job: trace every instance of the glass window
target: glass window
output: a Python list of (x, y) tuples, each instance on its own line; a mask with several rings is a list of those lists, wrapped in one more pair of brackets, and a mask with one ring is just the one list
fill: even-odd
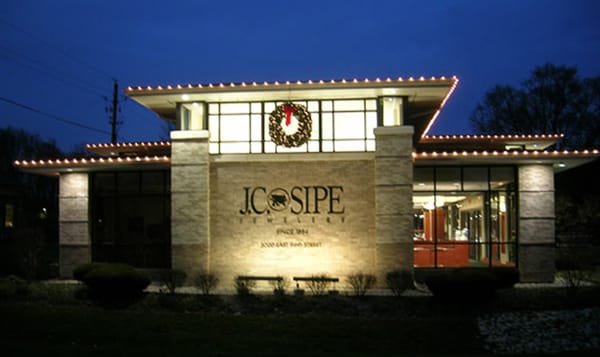
[(493, 266), (512, 267), (516, 266), (517, 234), (517, 192), (514, 184), (515, 167), (415, 167), (414, 172), (413, 201), (414, 239), (414, 267), (489, 267)]
[(252, 102), (254, 103), (251, 103), (251, 113), (256, 114), (262, 114), (262, 107), (261, 103), (256, 102)]
[(359, 113), (353, 112), (351, 113), (335, 113), (335, 139), (337, 140), (342, 139), (365, 138), (365, 122), (364, 113)]
[(434, 187), (433, 182), (434, 168), (429, 168), (415, 167), (413, 173), (413, 191), (433, 191)]
[(364, 100), (338, 100), (334, 101), (334, 111), (363, 111), (364, 109)]
[(219, 116), (215, 115), (210, 115), (209, 118), (209, 126), (211, 141), (218, 141), (220, 131), (219, 124)]
[(331, 114), (326, 113), (322, 114), (322, 126), (321, 124), (322, 132), (322, 138), (325, 139), (331, 139), (334, 137), (333, 126), (333, 118), (332, 114)]
[(221, 141), (249, 141), (250, 136), (249, 134), (250, 120), (249, 116), (239, 115), (228, 115), (226, 116), (221, 116), (220, 125), (220, 137)]
[(116, 186), (115, 175), (111, 174), (97, 173), (95, 176), (94, 184), (93, 188), (97, 193), (102, 194), (110, 194), (116, 192)]
[(5, 208), (4, 227), (7, 228), (13, 228), (14, 226), (14, 211), (15, 206), (12, 204), (5, 204)]
[(251, 140), (254, 141), (258, 141), (262, 140), (262, 120), (261, 115), (252, 115), (251, 118)]
[[(169, 171), (149, 171), (139, 172), (130, 172), (108, 173), (104, 172), (91, 174), (92, 182), (90, 196), (92, 248), (92, 261), (120, 262), (130, 264), (142, 268), (170, 268), (170, 176)], [(117, 183), (117, 190), (106, 190), (103, 185), (113, 185)]]
[(367, 112), (366, 115), (366, 137), (370, 139), (375, 139), (374, 129), (377, 127), (377, 117), (376, 112)]
[(121, 172), (117, 174), (117, 187), (119, 193), (138, 193), (140, 185), (139, 177), (139, 173), (129, 172)]
[(514, 167), (492, 167), (490, 170), (490, 184), (492, 191), (497, 189), (501, 190), (514, 185), (515, 183), (515, 175), (516, 175)]
[[(208, 125), (211, 133), (209, 141), (210, 153), (259, 153), (258, 149), (259, 145), (252, 142), (261, 142), (261, 152), (313, 152), (338, 150), (343, 151), (375, 151), (374, 134), (374, 129), (377, 125), (376, 99), (344, 99), (342, 100), (324, 100), (294, 101), (294, 103), (305, 105), (311, 114), (312, 128), (309, 145), (304, 145), (300, 148), (293, 148), (275, 147), (270, 144), (269, 123), (270, 114), (279, 105), (284, 103), (280, 101), (232, 103), (208, 103)], [(324, 144), (323, 141), (332, 141)]]
[(334, 148), (335, 146), (335, 151), (344, 152), (360, 151), (364, 151), (365, 144), (365, 140), (336, 140), (335, 143)]
[(456, 167), (436, 167), (436, 191), (461, 191), (461, 172), (460, 168)]
[(464, 167), (463, 170), (463, 177), (464, 179), (463, 184), (464, 190), (488, 190), (488, 167)]
[(141, 188), (143, 193), (163, 193), (166, 188), (165, 181), (165, 176), (163, 172), (143, 172), (141, 177), (142, 179), (142, 184)]
[[(307, 102), (307, 110), (312, 113), (318, 113), (319, 111), (319, 102), (317, 101), (311, 101)], [(314, 120), (314, 117), (313, 118)]]
[(367, 99), (369, 100), (365, 100), (365, 104), (366, 108), (364, 108), (368, 111), (376, 111), (377, 107), (377, 101), (374, 99)]
[(246, 114), (250, 112), (250, 107), (249, 103), (221, 103), (220, 108), (220, 114)]

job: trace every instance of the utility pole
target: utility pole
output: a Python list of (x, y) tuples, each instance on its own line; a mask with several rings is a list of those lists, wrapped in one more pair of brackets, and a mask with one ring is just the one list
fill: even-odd
[(116, 78), (114, 81), (113, 93), (112, 106), (112, 114), (110, 122), (111, 126), (111, 143), (116, 144), (117, 140), (117, 127), (118, 119), (117, 121), (118, 103), (118, 84)]

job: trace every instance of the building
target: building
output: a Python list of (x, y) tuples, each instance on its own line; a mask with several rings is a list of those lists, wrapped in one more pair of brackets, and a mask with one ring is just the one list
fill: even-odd
[(91, 261), (120, 261), (144, 268), (168, 268), (185, 270), (189, 275), (208, 270), (227, 282), (240, 275), (297, 277), (321, 274), (342, 278), (356, 272), (372, 273), (381, 278), (386, 272), (424, 267), (517, 267), (523, 282), (545, 282), (554, 280), (554, 174), (597, 158), (598, 151), (551, 151), (561, 135), (430, 136), (426, 135), (459, 81), (455, 78), (426, 78), (213, 84), (146, 87), (129, 87), (125, 92), (132, 99), (177, 125), (169, 142), (100, 144), (87, 145), (96, 158), (15, 162), (21, 170), (59, 176), (60, 274), (68, 278), (77, 265)]

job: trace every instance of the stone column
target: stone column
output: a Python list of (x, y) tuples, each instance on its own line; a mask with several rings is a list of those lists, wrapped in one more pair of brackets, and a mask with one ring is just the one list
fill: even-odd
[(412, 197), (413, 181), (412, 144), (413, 128), (409, 126), (396, 126), (394, 127), (379, 127), (375, 129), (376, 142), (375, 163), (375, 220), (376, 226), (376, 266), (379, 285), (384, 286), (386, 272), (396, 270), (404, 270), (413, 271), (413, 216)]
[(209, 170), (208, 131), (171, 131), (172, 144), (171, 149), (171, 232), (172, 268), (186, 271), (189, 280), (196, 272), (208, 270), (210, 238), (209, 231)]
[(91, 262), (91, 243), (89, 223), (89, 198), (88, 177), (88, 173), (65, 173), (60, 175), (59, 182), (59, 273), (61, 277), (67, 278), (71, 278), (74, 269), (78, 266), (82, 264)]
[(555, 219), (554, 196), (554, 174), (552, 166), (546, 165), (527, 165), (519, 167), (519, 240), (518, 261), (520, 273), (520, 281), (525, 282), (553, 282), (555, 273)]

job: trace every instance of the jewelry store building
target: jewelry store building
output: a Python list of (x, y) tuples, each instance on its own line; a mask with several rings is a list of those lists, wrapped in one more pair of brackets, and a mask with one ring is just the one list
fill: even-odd
[(229, 282), (237, 275), (280, 276), (286, 278), (324, 274), (341, 278), (356, 272), (373, 273), (382, 281), (386, 272), (424, 267), (517, 267), (522, 282), (545, 282), (554, 280), (554, 173), (596, 159), (598, 151), (552, 151), (561, 135), (430, 136), (426, 135), (459, 81), (455, 78), (426, 78), (211, 84), (127, 88), (126, 95), (176, 125), (169, 142), (96, 144), (86, 146), (95, 156), (90, 158), (15, 162), (21, 170), (59, 176), (60, 275), (70, 277), (75, 266), (92, 261), (117, 261), (148, 269), (181, 269), (189, 275), (206, 270)]

